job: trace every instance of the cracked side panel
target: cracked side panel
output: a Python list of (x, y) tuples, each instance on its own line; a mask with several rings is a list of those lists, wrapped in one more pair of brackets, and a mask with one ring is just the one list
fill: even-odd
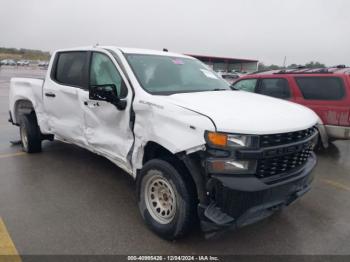
[(155, 99), (153, 98), (151, 103), (145, 99), (135, 99), (134, 108), (136, 115), (136, 120), (134, 129), (135, 137), (135, 143), (132, 160), (133, 164), (133, 175), (136, 176), (136, 170), (142, 168), (143, 153), (145, 145), (150, 141), (156, 142), (174, 154), (184, 151), (188, 151), (190, 153), (204, 149), (205, 142), (204, 135), (205, 130), (215, 131), (214, 126), (210, 119), (202, 115), (178, 106), (163, 102), (161, 98)]
[(107, 157), (114, 162), (115, 162), (122, 168), (130, 173), (131, 169), (130, 165), (128, 163), (127, 156), (134, 139), (129, 126), (129, 108), (124, 111), (120, 111), (113, 105), (107, 102), (102, 101), (98, 101), (99, 106), (93, 106), (93, 104), (97, 102), (91, 102), (92, 106), (88, 106), (84, 107), (86, 128), (85, 129), (85, 135), (88, 145), (94, 150)]

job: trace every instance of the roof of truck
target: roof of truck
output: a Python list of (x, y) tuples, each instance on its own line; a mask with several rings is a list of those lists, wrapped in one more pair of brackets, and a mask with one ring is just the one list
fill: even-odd
[(104, 46), (96, 45), (94, 46), (89, 46), (70, 48), (57, 50), (57, 52), (78, 51), (85, 51), (83, 50), (89, 51), (87, 50), (101, 49), (120, 50), (124, 53), (131, 54), (140, 54), (157, 55), (170, 56), (187, 58), (194, 59), (194, 58), (189, 56), (177, 53), (168, 52), (168, 51), (157, 50), (147, 49), (132, 48), (113, 46)]

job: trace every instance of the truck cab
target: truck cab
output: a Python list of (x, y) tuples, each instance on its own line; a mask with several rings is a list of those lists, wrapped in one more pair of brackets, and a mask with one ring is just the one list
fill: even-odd
[(109, 46), (94, 46), (56, 51), (52, 56), (45, 79), (15, 78), (11, 79), (10, 98), (10, 122), (19, 126), (23, 150), (29, 153), (36, 153), (42, 151), (42, 140), (58, 140), (80, 146), (107, 158), (133, 177), (136, 182), (139, 210), (145, 222), (153, 232), (166, 239), (174, 239), (182, 237), (188, 233), (199, 218), (203, 231), (209, 231), (232, 227), (241, 227), (255, 222), (290, 204), (309, 190), (313, 179), (312, 170), (317, 162), (313, 149), (317, 141), (318, 132), (315, 126), (319, 118), (314, 112), (300, 105), (260, 95), (230, 90), (230, 85), (203, 63), (194, 58), (176, 53)]

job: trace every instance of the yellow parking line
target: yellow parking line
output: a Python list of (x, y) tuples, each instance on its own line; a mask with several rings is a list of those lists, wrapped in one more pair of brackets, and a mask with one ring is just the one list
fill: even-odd
[(345, 185), (335, 181), (325, 179), (321, 179), (321, 181), (325, 183), (333, 186), (339, 189), (344, 189), (342, 190), (350, 191), (350, 186)]
[(17, 153), (5, 154), (0, 154), (0, 159), (5, 158), (7, 158), (17, 156), (21, 156), (27, 154), (24, 152), (15, 152)]
[[(16, 261), (20, 262), (22, 260), (21, 259), (15, 246), (10, 236), (2, 219), (0, 217), (0, 261)], [(5, 257), (5, 260), (1, 260), (1, 256), (8, 256), (10, 257)]]

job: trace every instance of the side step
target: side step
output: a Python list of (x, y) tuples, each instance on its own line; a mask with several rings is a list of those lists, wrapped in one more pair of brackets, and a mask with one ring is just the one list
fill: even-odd
[(206, 217), (217, 225), (220, 226), (227, 226), (231, 225), (234, 221), (234, 218), (221, 211), (221, 209), (213, 202), (211, 202), (207, 207), (204, 212), (204, 214)]
[(235, 227), (235, 219), (221, 211), (221, 209), (213, 202), (211, 202), (208, 206), (204, 205), (199, 205), (199, 210), (201, 210), (200, 214), (202, 218), (200, 222), (201, 228), (203, 232), (206, 239), (209, 239), (218, 237), (228, 231), (226, 229), (230, 228)]

